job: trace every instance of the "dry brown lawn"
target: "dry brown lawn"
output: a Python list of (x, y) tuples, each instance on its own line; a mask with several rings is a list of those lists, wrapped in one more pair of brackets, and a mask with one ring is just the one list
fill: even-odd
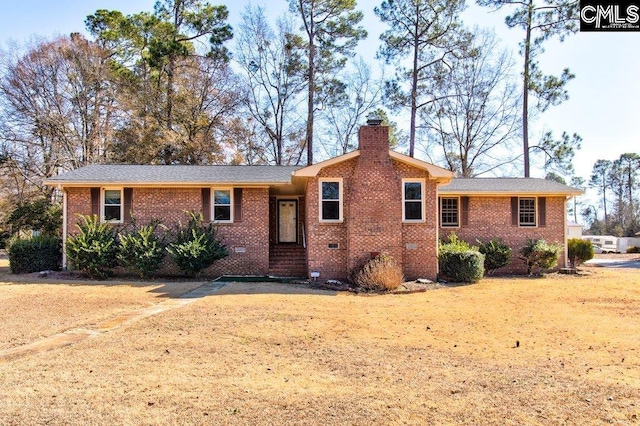
[[(585, 268), (589, 275), (484, 279), (480, 284), (439, 289), (416, 294), (367, 296), (331, 292), (280, 284), (230, 284), (214, 294), (71, 345), (0, 362), (0, 425), (27, 424), (290, 424), (631, 424), (640, 422), (640, 271)], [(154, 284), (40, 284), (0, 283), (0, 344), (6, 347), (75, 327), (89, 328), (119, 312), (173, 297), (191, 287), (171, 282), (154, 294)]]

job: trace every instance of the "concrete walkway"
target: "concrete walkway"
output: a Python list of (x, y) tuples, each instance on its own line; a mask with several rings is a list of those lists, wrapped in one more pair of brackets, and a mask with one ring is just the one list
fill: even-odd
[(166, 300), (155, 305), (126, 312), (97, 324), (91, 328), (76, 328), (60, 333), (17, 347), (0, 350), (0, 362), (4, 362), (66, 346), (97, 336), (163, 312), (184, 306), (216, 292), (228, 284), (224, 282), (209, 282), (177, 298)]

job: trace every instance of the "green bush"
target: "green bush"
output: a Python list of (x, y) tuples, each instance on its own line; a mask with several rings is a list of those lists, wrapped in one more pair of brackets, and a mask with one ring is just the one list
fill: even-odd
[(201, 214), (190, 212), (190, 216), (187, 226), (179, 225), (173, 242), (168, 245), (167, 250), (172, 256), (180, 270), (187, 275), (196, 276), (204, 269), (212, 265), (215, 261), (228, 256), (228, 252), (225, 246), (217, 235), (217, 228), (211, 223), (205, 225)]
[(11, 272), (17, 274), (43, 271), (48, 270), (60, 270), (62, 263), (62, 246), (61, 239), (57, 237), (39, 236), (25, 239), (15, 239), (10, 242), (8, 248), (8, 255)]
[(438, 259), (440, 277), (448, 281), (474, 283), (479, 281), (484, 275), (484, 264), (485, 258), (484, 254), (480, 253), (477, 248), (458, 238), (456, 234), (452, 233), (449, 237), (447, 242), (441, 242), (439, 246)]
[(109, 274), (111, 269), (117, 266), (118, 245), (115, 230), (112, 225), (100, 221), (97, 215), (91, 216), (81, 216), (77, 226), (79, 232), (75, 235), (68, 237), (66, 244), (66, 249), (68, 260), (72, 268), (77, 269), (85, 273), (92, 278), (105, 279)]
[(132, 231), (127, 233), (123, 232), (119, 234), (120, 245), (117, 257), (120, 265), (137, 273), (143, 278), (147, 278), (159, 269), (166, 255), (166, 245), (164, 236), (157, 236), (158, 222), (153, 222), (139, 228), (134, 221)]
[(494, 271), (509, 264), (512, 254), (512, 250), (502, 239), (494, 238), (485, 243), (478, 241), (479, 245), (478, 249), (480, 253), (485, 254), (484, 267), (486, 272), (490, 274)]
[(629, 246), (626, 251), (628, 253), (640, 253), (640, 247), (634, 246)]
[(594, 256), (594, 250), (591, 241), (577, 238), (573, 238), (568, 240), (567, 244), (568, 256), (571, 266), (575, 269), (579, 265), (584, 262), (593, 258)]
[(527, 270), (527, 274), (539, 274), (546, 270), (550, 269), (556, 266), (562, 246), (556, 243), (548, 244), (544, 239), (528, 239), (526, 245), (520, 249), (520, 259), (524, 260)]
[(370, 260), (354, 274), (353, 282), (359, 288), (368, 291), (389, 291), (397, 289), (401, 285), (404, 280), (402, 269), (391, 256), (383, 253)]

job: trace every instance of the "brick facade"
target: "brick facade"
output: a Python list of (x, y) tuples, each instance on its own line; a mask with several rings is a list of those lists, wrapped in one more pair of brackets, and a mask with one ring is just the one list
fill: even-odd
[[(269, 188), (242, 188), (242, 220), (218, 225), (218, 231), (229, 251), (229, 256), (217, 262), (203, 273), (210, 275), (235, 274), (267, 274), (269, 267)], [(171, 228), (179, 222), (184, 223), (189, 219), (185, 212), (192, 211), (202, 212), (203, 205), (201, 188), (133, 188), (131, 214), (141, 225), (152, 220), (157, 220)], [(91, 188), (67, 188), (67, 227), (70, 235), (77, 232), (78, 215), (92, 215), (91, 196)], [(168, 260), (164, 272), (173, 272), (174, 268)]]
[[(465, 220), (457, 227), (439, 227), (438, 182), (448, 181), (448, 177), (429, 165), (389, 153), (388, 128), (384, 126), (362, 126), (359, 135), (359, 152), (304, 169), (309, 173), (297, 175), (295, 183), (268, 188), (244, 187), (233, 194), (241, 194), (241, 203), (235, 202), (233, 207), (242, 209), (233, 223), (218, 225), (218, 230), (229, 250), (230, 256), (217, 262), (205, 272), (209, 275), (236, 274), (266, 275), (270, 270), (270, 252), (277, 255), (278, 200), (296, 200), (298, 204), (298, 246), (306, 245), (306, 266), (309, 272), (320, 272), (320, 279), (347, 279), (350, 272), (377, 253), (387, 253), (402, 265), (406, 279), (424, 278), (435, 279), (438, 273), (437, 258), (438, 239), (454, 231), (461, 238), (473, 244), (496, 237), (502, 238), (513, 250), (512, 264), (500, 272), (523, 272), (524, 266), (517, 254), (528, 238), (543, 238), (549, 242), (563, 243), (565, 239), (565, 196), (557, 195), (538, 198), (538, 206), (544, 206), (544, 220), (535, 227), (523, 227), (512, 224), (512, 195), (507, 193), (501, 196), (465, 195)], [(170, 227), (187, 220), (186, 211), (200, 211), (210, 204), (202, 202), (211, 191), (198, 187), (148, 187), (136, 186), (124, 192), (134, 218), (143, 224), (155, 218)], [(95, 211), (97, 188), (66, 187), (68, 234), (76, 233), (77, 214), (88, 215)], [(342, 220), (330, 222), (321, 221), (320, 181), (331, 178), (342, 183)], [(403, 222), (403, 181), (407, 179), (422, 183), (424, 212), (421, 220)], [(176, 270), (168, 261), (164, 272)], [(565, 267), (565, 256), (561, 254), (559, 266)], [(438, 179), (429, 173), (440, 174)]]
[[(440, 227), (440, 236), (445, 239), (451, 232), (455, 232), (459, 238), (477, 246), (477, 240), (485, 242), (497, 237), (502, 238), (512, 249), (512, 260), (510, 265), (497, 271), (501, 273), (526, 273), (526, 268), (522, 260), (518, 258), (519, 251), (526, 243), (527, 239), (543, 239), (550, 243), (554, 242), (564, 244), (565, 226), (565, 197), (546, 197), (546, 217), (544, 226), (522, 227), (511, 223), (511, 197), (482, 197), (469, 197), (468, 225), (457, 227)], [(565, 255), (561, 253), (558, 266), (565, 267)]]
[[(308, 260), (309, 270), (319, 272), (321, 278), (346, 279), (352, 270), (377, 253), (387, 253), (402, 265), (406, 278), (413, 279), (420, 277), (435, 278), (437, 274), (437, 203), (436, 185), (426, 171), (392, 160), (389, 156), (388, 128), (383, 126), (365, 126), (360, 129), (360, 156), (322, 169), (315, 178), (308, 179), (307, 188), (307, 198)], [(324, 178), (342, 179), (344, 216), (342, 223), (324, 223), (320, 221), (319, 181)], [(424, 191), (425, 217), (422, 223), (402, 223), (402, 197), (403, 179), (423, 179)]]

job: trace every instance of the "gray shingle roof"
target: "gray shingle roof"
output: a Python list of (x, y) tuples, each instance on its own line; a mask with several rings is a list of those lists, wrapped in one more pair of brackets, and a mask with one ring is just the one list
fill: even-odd
[(192, 184), (205, 183), (228, 184), (285, 184), (291, 182), (292, 172), (300, 168), (299, 166), (239, 166), (224, 165), (206, 166), (184, 165), (92, 165), (58, 175), (49, 179), (47, 183), (51, 185), (60, 184), (80, 184), (84, 183), (107, 184), (150, 184), (177, 183)]
[(451, 183), (439, 187), (440, 194), (471, 194), (490, 193), (494, 194), (498, 193), (511, 194), (536, 194), (540, 195), (551, 194), (556, 194), (579, 195), (584, 191), (554, 181), (537, 178), (454, 178)]

